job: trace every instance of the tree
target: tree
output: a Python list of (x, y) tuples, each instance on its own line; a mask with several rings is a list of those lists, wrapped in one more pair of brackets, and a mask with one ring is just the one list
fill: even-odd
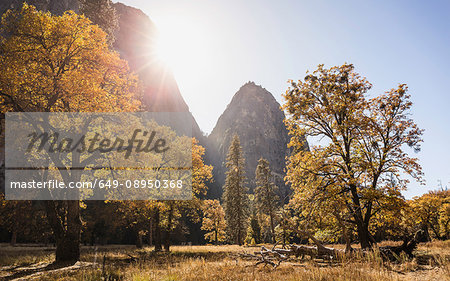
[[(322, 202), (335, 202), (350, 216), (344, 215), (345, 221), (356, 226), (359, 241), (362, 248), (372, 247), (373, 239), (369, 232), (371, 218), (384, 207), (380, 202), (388, 203), (389, 199), (396, 200), (401, 197), (400, 191), (405, 189), (407, 181), (401, 178), (400, 173), (404, 172), (417, 180), (421, 180), (422, 172), (416, 158), (409, 157), (404, 150), (405, 146), (411, 147), (416, 151), (420, 150), (422, 132), (409, 116), (409, 110), (412, 106), (406, 85), (402, 84), (380, 96), (368, 99), (365, 93), (372, 87), (369, 82), (355, 73), (353, 65), (346, 64), (328, 69), (320, 64), (317, 70), (297, 82), (290, 81), (291, 85), (284, 95), (286, 102), (283, 108), (287, 111), (286, 123), (292, 137), (290, 145), (295, 152), (289, 159), (286, 181), (291, 184), (295, 192), (320, 208)], [(316, 145), (309, 151), (301, 151), (303, 136), (322, 138), (321, 145)], [(397, 180), (395, 185), (390, 184), (392, 176)]]
[[(134, 111), (138, 109), (140, 104), (136, 97), (139, 90), (136, 76), (130, 74), (127, 63), (119, 58), (118, 54), (109, 50), (106, 40), (106, 34), (98, 26), (94, 25), (86, 18), (69, 11), (60, 16), (53, 16), (49, 13), (39, 12), (32, 6), (24, 4), (20, 9), (7, 11), (2, 18), (0, 44), (0, 105), (2, 114), (9, 111), (28, 112), (102, 112)], [(56, 238), (56, 262), (78, 261), (80, 254), (80, 239), (81, 225), (79, 201), (46, 201), (47, 218)]]
[(32, 241), (47, 240), (50, 230), (49, 226), (46, 222), (45, 214), (43, 206), (39, 202), (27, 201), (21, 201), (5, 200), (4, 194), (0, 193), (0, 225), (11, 233), (11, 238), (10, 242), (11, 246), (15, 246), (18, 238), (23, 240)]
[(245, 161), (242, 155), (242, 149), (238, 135), (234, 135), (233, 139), (229, 148), (226, 166), (227, 168), (225, 184), (223, 188), (224, 190), (223, 198), (225, 210), (225, 216), (227, 223), (227, 233), (231, 241), (241, 246), (246, 235), (246, 229), (248, 214), (248, 201), (247, 188), (245, 185)]
[[(192, 145), (192, 200), (164, 200), (144, 201), (140, 204), (130, 204), (127, 202), (119, 203), (120, 207), (128, 214), (132, 214), (127, 222), (127, 226), (134, 228), (136, 234), (147, 232), (149, 235), (149, 241), (155, 240), (155, 251), (162, 251), (163, 245), (166, 251), (170, 251), (170, 247), (172, 242), (172, 234), (177, 229), (182, 230), (182, 218), (188, 216), (193, 222), (199, 222), (201, 219), (202, 202), (201, 198), (206, 194), (207, 188), (206, 183), (212, 180), (212, 166), (204, 164), (203, 157), (205, 150), (198, 142), (195, 138), (190, 139), (184, 136), (179, 137), (174, 135), (180, 141), (189, 141)], [(170, 158), (167, 152), (161, 160), (163, 162), (170, 160), (164, 157)], [(179, 157), (179, 149), (172, 149), (177, 154), (173, 157)], [(151, 229), (145, 230), (149, 224)], [(181, 148), (186, 149), (185, 143)], [(175, 178), (175, 175), (170, 176)]]
[(225, 213), (221, 205), (220, 204), (219, 200), (205, 200), (203, 203), (203, 217), (201, 229), (207, 231), (205, 234), (205, 239), (216, 244), (225, 240), (225, 232), (226, 228)]
[[(180, 151), (185, 149), (184, 153), (191, 153), (192, 158), (192, 184), (191, 188), (192, 196), (192, 200), (156, 200), (134, 201), (121, 201), (111, 202), (117, 206), (117, 213), (121, 215), (123, 226), (132, 230), (136, 236), (136, 246), (141, 247), (141, 242), (143, 234), (147, 233), (149, 244), (154, 240), (155, 251), (162, 251), (163, 248), (169, 252), (175, 230), (183, 230), (182, 218), (187, 217), (196, 222), (201, 221), (201, 212), (203, 203), (201, 199), (206, 193), (207, 189), (206, 183), (212, 180), (212, 166), (204, 164), (203, 157), (205, 150), (198, 142), (195, 138), (191, 138), (184, 136), (177, 136), (172, 130), (165, 135), (165, 139), (176, 138), (171, 142), (174, 146), (172, 150), (173, 156), (168, 152), (157, 161), (164, 163), (180, 157)], [(180, 171), (170, 171), (166, 173), (162, 173), (162, 180), (170, 178), (177, 178), (177, 175), (183, 176), (190, 175), (183, 172), (176, 174)], [(191, 151), (187, 150), (186, 142), (193, 147)], [(136, 159), (137, 162), (146, 162), (145, 158)], [(176, 144), (181, 145), (177, 148)]]
[(251, 215), (250, 218), (249, 225), (247, 229), (247, 235), (245, 241), (246, 244), (255, 245), (261, 243), (261, 227), (255, 210)]
[(256, 174), (256, 179), (255, 198), (257, 210), (262, 214), (268, 214), (270, 221), (270, 227), (272, 238), (273, 243), (275, 243), (275, 227), (274, 223), (275, 215), (276, 210), (279, 203), (279, 199), (276, 193), (278, 189), (272, 181), (271, 176), (272, 178), (271, 172), (268, 161), (264, 158), (259, 159), (255, 174)]
[(286, 245), (286, 244), (291, 242), (291, 236), (295, 235), (295, 233), (293, 233), (295, 223), (294, 221), (295, 215), (294, 217), (291, 211), (293, 211), (292, 210), (288, 208), (288, 205), (284, 205), (278, 212), (278, 216), (280, 217), (280, 221), (278, 225), (275, 227), (275, 231), (276, 241), (280, 241), (282, 245)]
[(152, 217), (155, 207), (155, 202), (150, 200), (145, 201), (137, 200), (132, 200), (128, 201), (113, 201), (109, 203), (115, 205), (115, 211), (124, 227), (128, 228), (135, 234), (136, 238), (135, 243), (137, 248), (143, 248), (142, 237), (144, 232), (152, 231), (148, 223), (152, 221)]
[(439, 214), (439, 221), (441, 233), (441, 236), (445, 239), (450, 239), (450, 195), (448, 196), (447, 196), (440, 209)]
[(440, 191), (431, 191), (419, 197), (415, 197), (408, 202), (411, 209), (409, 216), (413, 225), (418, 225), (424, 232), (429, 241), (431, 235), (429, 230), (431, 230), (432, 236), (437, 239), (442, 240), (448, 238), (449, 219), (448, 218), (448, 206), (450, 199), (450, 191), (446, 190)]
[(187, 200), (178, 201), (172, 200), (164, 201), (164, 226), (165, 250), (170, 252), (171, 238), (172, 232), (180, 222), (181, 214), (183, 213), (190, 217), (193, 221), (200, 222), (201, 218), (202, 202), (201, 197), (206, 195), (207, 189), (206, 183), (212, 180), (212, 166), (204, 164), (203, 158), (205, 150), (198, 142), (195, 138), (192, 138), (192, 200), (186, 201)]

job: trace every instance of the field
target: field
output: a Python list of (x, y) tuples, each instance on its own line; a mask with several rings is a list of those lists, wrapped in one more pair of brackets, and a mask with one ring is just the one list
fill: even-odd
[[(416, 253), (416, 259), (410, 260), (401, 256), (397, 262), (384, 262), (376, 252), (364, 257), (345, 258), (342, 262), (334, 262), (319, 260), (291, 260), (283, 263), (277, 268), (261, 265), (255, 266), (255, 262), (238, 257), (238, 253), (257, 251), (260, 247), (218, 246), (173, 246), (170, 253), (154, 253), (151, 247), (138, 250), (133, 246), (114, 246), (82, 247), (82, 261), (72, 266), (60, 267), (56, 268), (50, 264), (54, 259), (53, 248), (48, 247), (20, 245), (13, 248), (5, 244), (0, 245), (0, 279), (5, 280), (127, 280), (143, 281), (148, 280), (450, 280), (450, 240), (420, 244)], [(333, 247), (343, 247), (341, 244)]]

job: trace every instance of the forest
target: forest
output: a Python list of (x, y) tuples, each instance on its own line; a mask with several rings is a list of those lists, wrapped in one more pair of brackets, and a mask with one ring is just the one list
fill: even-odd
[[(88, 280), (381, 280), (427, 279), (444, 280), (450, 275), (450, 192), (444, 184), (433, 186), (433, 190), (407, 200), (402, 193), (411, 181), (427, 184), (418, 158), (424, 133), (411, 116), (413, 105), (406, 83), (375, 96), (371, 91), (372, 85), (351, 63), (330, 67), (319, 65), (297, 81), (290, 80), (283, 95), (284, 123), (289, 135), (283, 182), (289, 189), (288, 198), (282, 197), (269, 161), (260, 154), (251, 179), (246, 172), (246, 154), (242, 150), (241, 136), (235, 132), (226, 149), (224, 183), (219, 197), (209, 191), (215, 182), (214, 167), (206, 157), (208, 146), (202, 138), (177, 136), (167, 131), (154, 132), (148, 138), (142, 137), (137, 152), (165, 152), (174, 150), (159, 135), (189, 145), (191, 155), (191, 200), (113, 200), (7, 200), (8, 168), (3, 160), (0, 204), (0, 279)], [(9, 113), (111, 112), (116, 113), (149, 111), (144, 98), (146, 84), (112, 46), (113, 34), (95, 14), (94, 7), (85, 4), (83, 13), (68, 11), (60, 15), (40, 11), (31, 5), (24, 4), (3, 14), (0, 29), (0, 102), (2, 118), (2, 154), (5, 154), (5, 116)], [(124, 160), (140, 163), (153, 160), (133, 155), (133, 146), (129, 146)], [(98, 138), (106, 152), (115, 147), (117, 142), (104, 142)], [(135, 128), (132, 143), (144, 133)], [(70, 167), (53, 170), (63, 177)], [(311, 138), (320, 139), (318, 143), (310, 142)], [(250, 181), (256, 185), (249, 189)]]

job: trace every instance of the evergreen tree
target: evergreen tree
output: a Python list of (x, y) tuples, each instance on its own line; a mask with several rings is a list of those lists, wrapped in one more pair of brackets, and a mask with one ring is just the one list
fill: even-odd
[(227, 223), (227, 234), (232, 242), (241, 245), (246, 235), (246, 227), (248, 215), (248, 197), (247, 193), (248, 189), (245, 185), (245, 161), (242, 154), (242, 149), (238, 135), (234, 135), (227, 157), (227, 161), (226, 165), (227, 169), (223, 198), (225, 210), (225, 216)]
[(256, 212), (256, 210), (254, 210), (251, 215), (249, 225), (247, 231), (246, 243), (252, 245), (258, 244), (261, 243), (261, 228)]
[(276, 195), (277, 187), (271, 180), (271, 171), (269, 165), (269, 163), (266, 159), (260, 158), (255, 172), (256, 176), (256, 181), (257, 185), (255, 189), (255, 199), (256, 207), (259, 213), (268, 215), (270, 220), (271, 235), (274, 243), (275, 243), (274, 227), (275, 213), (278, 206), (279, 200), (278, 196)]

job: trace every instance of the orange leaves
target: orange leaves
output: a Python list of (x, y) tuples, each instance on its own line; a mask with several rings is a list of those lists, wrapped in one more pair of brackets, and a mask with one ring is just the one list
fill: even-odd
[(0, 45), (1, 50), (0, 63), (2, 70), (0, 74), (0, 91), (12, 97), (2, 102), (2, 111), (18, 110), (27, 111), (76, 111), (80, 112), (99, 111), (134, 111), (138, 109), (140, 104), (136, 98), (139, 91), (138, 81), (136, 76), (130, 73), (126, 62), (120, 59), (117, 53), (108, 49), (106, 34), (98, 26), (91, 24), (90, 20), (82, 16), (69, 11), (60, 16), (53, 16), (49, 13), (38, 12), (33, 6), (24, 4), (21, 9), (8, 11), (3, 17), (2, 21)]
[[(287, 101), (283, 107), (287, 112), (286, 122), (291, 136), (290, 146), (294, 151), (289, 160), (286, 180), (290, 182), (294, 190), (294, 198), (304, 198), (304, 203), (309, 205), (338, 206), (345, 208), (359, 228), (367, 227), (371, 217), (383, 207), (383, 200), (403, 200), (399, 191), (405, 187), (406, 181), (399, 178), (400, 172), (405, 172), (417, 180), (421, 179), (422, 172), (417, 160), (404, 151), (405, 146), (410, 146), (416, 151), (420, 149), (422, 132), (410, 117), (409, 112), (412, 104), (407, 93), (407, 85), (401, 84), (398, 88), (372, 99), (367, 99), (365, 94), (372, 86), (367, 80), (355, 72), (352, 64), (346, 64), (327, 69), (321, 64), (315, 71), (296, 83), (290, 81), (290, 86), (283, 98)], [(310, 152), (300, 152), (303, 145), (300, 140), (303, 136), (320, 138), (322, 146), (312, 146)]]
[(203, 158), (205, 150), (202, 146), (199, 145), (197, 140), (194, 137), (192, 140), (192, 162), (193, 170), (192, 185), (193, 193), (196, 195), (206, 195), (207, 189), (206, 182), (213, 180), (212, 179), (212, 171), (213, 167), (208, 165), (204, 165)]
[(406, 226), (411, 227), (420, 227), (430, 229), (433, 236), (438, 239), (450, 239), (450, 204), (450, 190), (441, 190), (439, 191), (431, 191), (419, 197), (415, 197), (411, 200), (408, 201), (407, 218), (410, 220), (405, 222)]
[(205, 200), (203, 203), (203, 217), (201, 229), (207, 231), (204, 238), (212, 242), (219, 242), (224, 241), (226, 237), (225, 234), (226, 224), (225, 217), (225, 213), (223, 208), (220, 204), (219, 200)]

